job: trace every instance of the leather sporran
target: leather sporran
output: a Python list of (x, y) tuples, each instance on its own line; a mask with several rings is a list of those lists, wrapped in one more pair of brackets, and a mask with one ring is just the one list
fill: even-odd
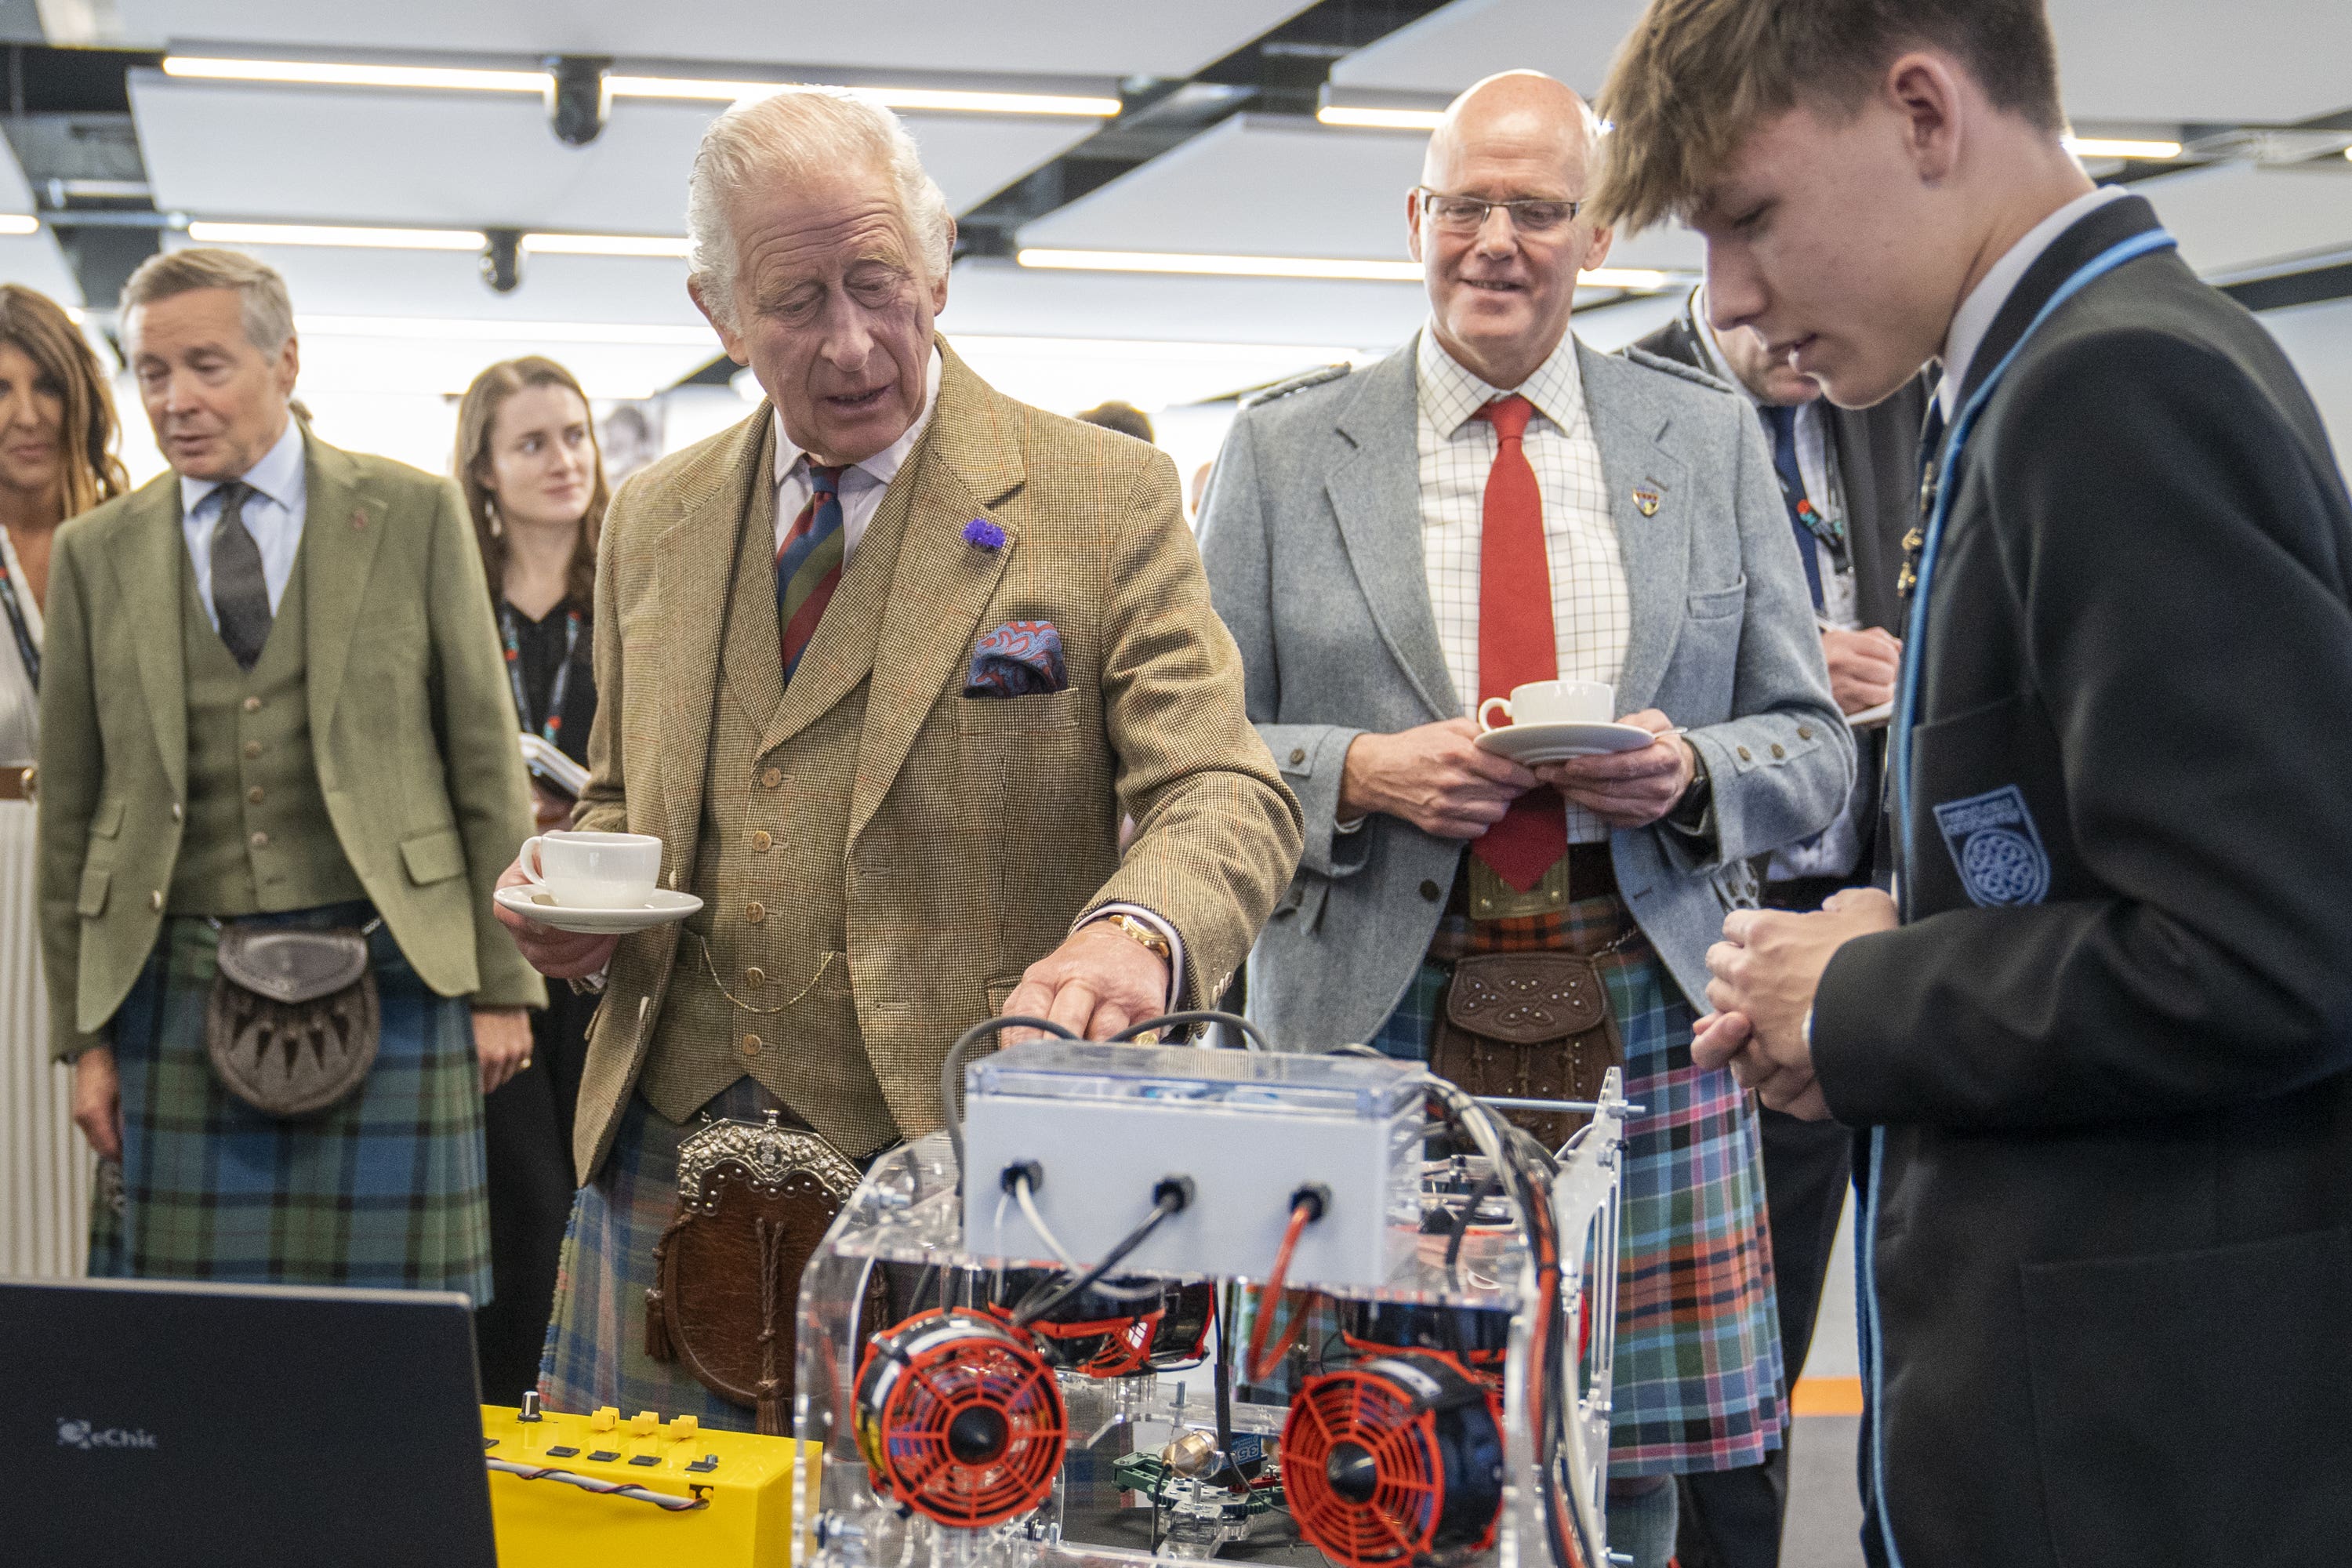
[(782, 1435), (793, 1395), (796, 1310), (802, 1272), (861, 1178), (857, 1169), (815, 1132), (781, 1127), (772, 1110), (765, 1123), (720, 1120), (686, 1138), (678, 1147), (678, 1207), (654, 1250), (657, 1284), (646, 1291), (646, 1352), (656, 1362), (680, 1361), (698, 1382), (720, 1398), (755, 1409), (758, 1432)]
[[(1595, 1100), (1610, 1068), (1623, 1065), (1623, 1048), (1595, 957), (1565, 951), (1471, 955), (1458, 961), (1442, 1000), (1433, 1034), (1430, 1069), (1475, 1096), (1556, 1100)], [(1587, 1114), (1508, 1110), (1506, 1117), (1556, 1150), (1591, 1119)]]
[(365, 935), (355, 930), (312, 931), (257, 925), (230, 925), (220, 933), (216, 974), (206, 1003), (205, 1044), (211, 1068), (227, 1091), (259, 1111), (284, 1120), (321, 1113), (349, 1097), (364, 1081), (375, 1060), (380, 1042), (381, 1009)]

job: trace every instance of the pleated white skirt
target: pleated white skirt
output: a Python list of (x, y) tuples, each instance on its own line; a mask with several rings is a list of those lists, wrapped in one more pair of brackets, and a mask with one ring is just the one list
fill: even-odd
[(47, 1049), (47, 1010), (39, 959), (36, 893), (35, 809), (24, 802), (0, 802), (0, 1276), (79, 1277), (85, 1271), (94, 1156), (70, 1119), (70, 1068), (52, 1061)]

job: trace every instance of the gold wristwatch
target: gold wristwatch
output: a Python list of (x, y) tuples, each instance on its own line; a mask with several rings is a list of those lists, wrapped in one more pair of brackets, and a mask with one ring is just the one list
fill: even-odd
[(1167, 938), (1146, 923), (1126, 913), (1118, 912), (1103, 917), (1098, 923), (1108, 924), (1156, 955), (1165, 963), (1172, 964), (1172, 950)]

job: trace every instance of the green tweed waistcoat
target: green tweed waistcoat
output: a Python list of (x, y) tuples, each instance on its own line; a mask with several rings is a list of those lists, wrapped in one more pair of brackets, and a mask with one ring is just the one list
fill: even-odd
[(240, 669), (206, 615), (192, 565), (184, 565), (180, 616), (187, 691), (187, 789), (185, 829), (169, 887), (170, 914), (230, 917), (306, 909), (367, 897), (342, 850), (319, 783), (313, 756), (307, 679), (305, 573), (299, 552), (261, 655), (250, 671)]
[[(705, 902), (677, 944), (672, 982), (638, 1090), (663, 1116), (677, 1123), (747, 1073), (853, 1156), (896, 1140), (898, 1129), (869, 1064), (848, 975), (844, 853), (870, 683), (863, 680), (780, 745), (767, 736), (783, 698), (773, 583), (773, 488), (764, 486), (765, 502), (746, 509), (729, 599), (707, 781), (689, 889)], [(881, 595), (853, 591), (890, 579), (897, 531), (887, 524), (867, 530), (824, 616), (822, 636), (870, 667), (879, 631)]]

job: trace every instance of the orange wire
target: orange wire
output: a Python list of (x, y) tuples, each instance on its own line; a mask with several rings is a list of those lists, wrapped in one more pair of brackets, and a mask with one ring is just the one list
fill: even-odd
[(1295, 1248), (1311, 1217), (1311, 1203), (1303, 1201), (1294, 1205), (1287, 1226), (1260, 1300), (1245, 1367), (1247, 1381), (1262, 1384), (1272, 1374), (1273, 1363), (1289, 1350), (1302, 1325), (1309, 1307), (1303, 1306), (1293, 1312), (1288, 1328), (1268, 1354), (1266, 1340), (1285, 1292), (1285, 1282)]

